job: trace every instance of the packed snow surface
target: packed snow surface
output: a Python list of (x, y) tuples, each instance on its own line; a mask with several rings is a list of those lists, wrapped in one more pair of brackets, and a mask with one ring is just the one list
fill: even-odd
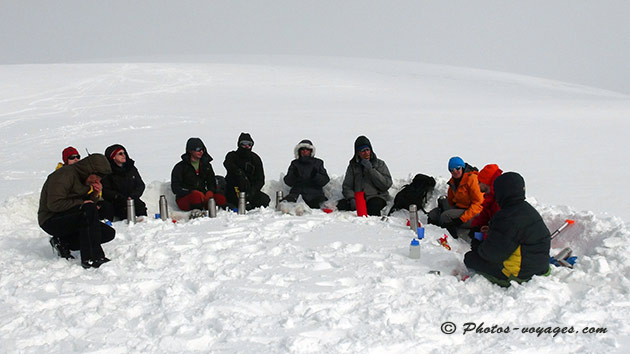
[[(1, 185), (0, 197), (0, 352), (16, 353), (226, 352), (231, 353), (448, 353), (458, 352), (621, 353), (630, 349), (630, 257), (626, 182), (630, 176), (627, 161), (630, 96), (548, 80), (493, 72), (400, 62), (321, 58), (240, 58), (217, 58), (206, 63), (148, 64), (77, 64), (0, 66)], [(465, 240), (450, 240), (451, 251), (437, 243), (445, 230), (427, 225), (419, 261), (408, 257), (413, 232), (406, 226), (407, 211), (397, 211), (388, 218), (358, 218), (354, 213), (311, 210), (300, 216), (275, 211), (273, 205), (241, 215), (221, 210), (216, 218), (189, 219), (185, 212), (172, 210), (176, 223), (147, 218), (138, 224), (113, 223), (118, 236), (103, 248), (112, 261), (98, 269), (84, 270), (77, 262), (55, 257), (36, 219), (39, 190), (67, 145), (97, 153), (114, 143), (124, 144), (148, 186), (143, 197), (151, 215), (158, 212), (158, 196), (165, 194), (172, 209), (176, 205), (169, 184), (171, 167), (180, 159), (187, 137), (202, 137), (214, 160), (216, 174), (225, 174), (221, 162), (242, 131), (251, 133), (265, 165), (267, 194), (289, 190), (281, 181), (293, 155), (293, 147), (304, 137), (312, 140), (332, 179), (324, 192), (333, 200), (341, 198), (341, 182), (357, 135), (368, 135), (378, 156), (387, 162), (395, 181), (391, 197), (418, 172), (433, 175), (439, 181), (428, 208), (446, 191), (448, 157), (458, 155), (478, 169), (491, 162), (525, 176), (529, 202), (540, 212), (551, 232), (569, 218), (576, 221), (552, 242), (552, 255), (569, 246), (579, 258), (574, 269), (552, 267), (551, 275), (503, 289), (474, 274), (463, 282), (466, 272), (462, 259), (469, 246)]]

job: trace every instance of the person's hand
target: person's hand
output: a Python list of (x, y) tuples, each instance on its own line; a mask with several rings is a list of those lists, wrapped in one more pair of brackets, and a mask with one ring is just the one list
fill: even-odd
[(238, 185), (239, 191), (245, 192), (249, 192), (251, 186), (249, 181), (247, 177), (243, 175), (240, 175), (238, 178)]
[(349, 202), (351, 210), (356, 210), (356, 201), (353, 197)]
[(95, 181), (90, 184), (94, 191), (98, 193), (100, 193), (102, 190), (102, 185), (100, 181)]
[(362, 159), (360, 162), (360, 163), (363, 167), (367, 169), (371, 169), (372, 167), (372, 165), (369, 159)]
[(486, 225), (485, 225), (481, 227), (480, 230), (482, 232), (487, 234), (488, 230), (489, 232), (489, 227)]
[(94, 203), (94, 201), (89, 199), (85, 200), (84, 199), (83, 204), (91, 203)]

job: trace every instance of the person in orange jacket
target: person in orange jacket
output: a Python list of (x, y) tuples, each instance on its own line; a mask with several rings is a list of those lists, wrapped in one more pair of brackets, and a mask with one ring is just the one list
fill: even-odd
[(469, 236), (474, 243), (474, 232), (483, 232), (485, 240), (488, 229), (488, 223), (495, 213), (501, 209), (495, 199), (494, 189), (493, 184), (497, 177), (501, 175), (503, 171), (495, 164), (487, 164), (478, 174), (478, 178), (480, 190), (484, 193), (484, 199), (482, 203), (483, 209), (477, 216), (473, 218), (469, 235)]
[(441, 197), (438, 201), (438, 206), (429, 212), (428, 217), (428, 223), (446, 228), (453, 238), (459, 238), (458, 230), (470, 229), (472, 220), (482, 209), (483, 195), (479, 187), (476, 168), (464, 162), (461, 157), (456, 156), (449, 159), (448, 168), (451, 174), (451, 178), (448, 183), (449, 186), (447, 198)]

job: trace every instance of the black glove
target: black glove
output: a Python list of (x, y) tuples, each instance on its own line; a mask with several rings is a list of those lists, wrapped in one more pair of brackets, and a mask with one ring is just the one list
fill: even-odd
[(353, 198), (349, 200), (349, 203), (351, 210), (356, 210), (356, 200)]
[(372, 168), (372, 164), (369, 159), (362, 159), (360, 162), (363, 167), (367, 169), (371, 169)]
[(480, 227), (472, 227), (469, 232), (468, 235), (471, 240), (475, 238), (475, 236), (474, 238), (476, 232), (480, 232)]
[(483, 241), (478, 240), (473, 237), (471, 241), (471, 250), (477, 254), (478, 248), (482, 242)]
[(250, 183), (247, 177), (243, 175), (239, 175), (238, 178), (238, 185), (239, 191), (244, 192), (249, 192), (251, 187)]

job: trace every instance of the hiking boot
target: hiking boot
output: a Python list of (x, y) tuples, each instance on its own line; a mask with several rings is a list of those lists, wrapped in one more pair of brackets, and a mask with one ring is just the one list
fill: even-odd
[(87, 260), (81, 261), (81, 264), (84, 269), (95, 268), (99, 268), (101, 265), (110, 261), (107, 257), (103, 257), (96, 260), (89, 259)]
[(49, 241), (50, 244), (53, 249), (53, 252), (56, 252), (58, 256), (67, 259), (74, 259), (75, 257), (73, 256), (68, 248), (61, 244), (60, 240), (56, 237), (51, 237)]
[(204, 216), (204, 212), (202, 210), (196, 209), (192, 209), (194, 210), (191, 210), (189, 215), (189, 219), (193, 219), (202, 217)]

